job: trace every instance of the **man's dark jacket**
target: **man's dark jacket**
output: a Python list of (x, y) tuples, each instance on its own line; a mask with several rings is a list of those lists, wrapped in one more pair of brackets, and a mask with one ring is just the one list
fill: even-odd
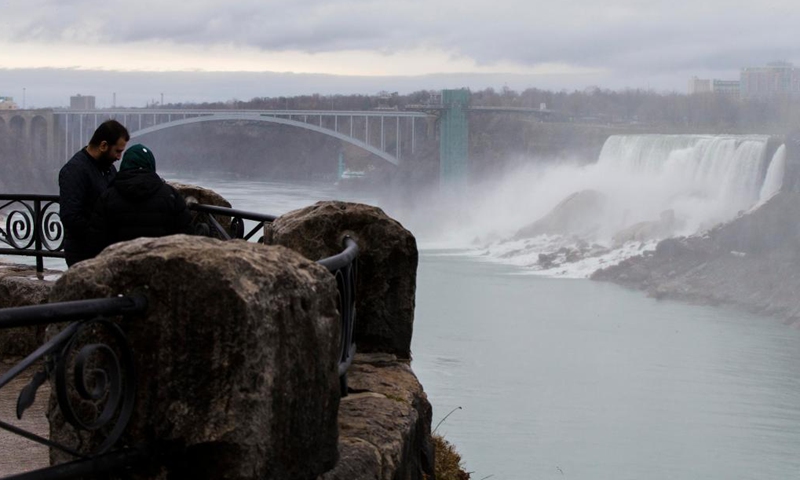
[(118, 242), (143, 237), (158, 237), (181, 233), (191, 233), (190, 224), (191, 218), (183, 198), (175, 189), (164, 182), (156, 172), (140, 169), (120, 171), (109, 188), (101, 195), (96, 204), (91, 222), (91, 243), (94, 256), (107, 246)]
[(117, 172), (112, 163), (106, 163), (95, 160), (84, 148), (73, 156), (61, 169), (59, 175), (59, 190), (60, 216), (64, 229), (64, 241), (63, 246), (68, 266), (92, 256), (89, 241), (89, 227), (95, 202), (113, 180)]

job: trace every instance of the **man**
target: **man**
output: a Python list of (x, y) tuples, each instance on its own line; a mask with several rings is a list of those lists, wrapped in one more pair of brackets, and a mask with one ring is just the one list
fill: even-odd
[(137, 144), (127, 149), (124, 153), (118, 174), (107, 190), (101, 194), (95, 205), (90, 227), (91, 254), (95, 255), (111, 244), (141, 237), (158, 237), (181, 233), (192, 233), (190, 226), (191, 218), (184, 199), (176, 190), (161, 179), (156, 172), (155, 157), (151, 150), (143, 145)]
[(92, 256), (88, 235), (90, 221), (95, 202), (106, 189), (117, 173), (113, 163), (119, 160), (130, 138), (128, 131), (123, 125), (114, 120), (108, 120), (100, 125), (95, 131), (87, 146), (75, 154), (61, 169), (59, 174), (60, 204), (60, 215), (64, 230), (64, 251), (68, 267)]

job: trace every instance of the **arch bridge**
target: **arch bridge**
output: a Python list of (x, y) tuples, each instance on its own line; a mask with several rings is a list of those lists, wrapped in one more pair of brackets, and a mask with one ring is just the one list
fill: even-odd
[(331, 136), (361, 148), (395, 165), (399, 165), (403, 158), (415, 153), (420, 129), (428, 129), (425, 120), (437, 118), (433, 114), (413, 111), (341, 111), (299, 110), (209, 110), (161, 109), (110, 109), (106, 110), (65, 110), (53, 112), (54, 121), (64, 133), (62, 140), (64, 144), (56, 148), (66, 153), (60, 158), (66, 158), (87, 143), (93, 132), (99, 124), (108, 119), (116, 119), (127, 127), (133, 139), (150, 133), (195, 123), (217, 121), (263, 122), (300, 128)]
[(438, 138), (440, 145), (439, 159), (441, 182), (463, 183), (467, 177), (468, 165), (468, 113), (473, 111), (494, 112), (517, 112), (552, 120), (552, 112), (544, 110), (473, 107), (469, 105), (470, 95), (468, 90), (443, 90), (441, 104), (412, 106), (413, 110), (336, 111), (332, 110), (247, 110), (225, 109), (210, 110), (188, 109), (133, 109), (73, 110), (69, 109), (0, 111), (0, 147), (7, 146), (6, 155), (18, 155), (27, 160), (37, 162), (45, 161), (54, 168), (60, 165), (75, 152), (87, 144), (97, 126), (109, 118), (118, 120), (127, 127), (133, 138), (159, 131), (196, 123), (216, 121), (243, 122), (255, 121), (296, 127), (328, 135), (361, 148), (397, 166), (417, 151), (418, 138)]

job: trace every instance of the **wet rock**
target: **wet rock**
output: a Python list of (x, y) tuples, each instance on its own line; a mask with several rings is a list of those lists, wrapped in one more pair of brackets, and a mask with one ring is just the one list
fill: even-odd
[(515, 235), (514, 239), (530, 238), (546, 234), (556, 234), (586, 236), (600, 228), (597, 219), (603, 212), (606, 206), (607, 198), (599, 192), (592, 190), (584, 190), (573, 194), (564, 199), (545, 216), (520, 229)]
[(670, 209), (661, 213), (659, 220), (639, 222), (624, 229), (616, 233), (613, 237), (612, 241), (614, 246), (618, 248), (627, 242), (646, 242), (652, 240), (660, 239), (671, 236), (675, 230), (681, 227), (683, 224), (676, 219), (674, 211)]
[(678, 299), (695, 303), (714, 305), (731, 305), (753, 312), (773, 315), (792, 323), (800, 309), (800, 298), (796, 293), (800, 288), (800, 249), (800, 207), (800, 193), (780, 192), (763, 205), (741, 215), (732, 221), (718, 226), (705, 234), (682, 238), (670, 238), (659, 242), (653, 254), (630, 258), (617, 265), (593, 272), (592, 279), (610, 281), (634, 288), (646, 290), (652, 297)]

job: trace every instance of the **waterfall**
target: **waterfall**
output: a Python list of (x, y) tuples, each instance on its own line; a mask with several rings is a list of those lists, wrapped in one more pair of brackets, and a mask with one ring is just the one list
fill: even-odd
[(759, 203), (765, 202), (778, 192), (782, 186), (786, 165), (786, 150), (785, 145), (781, 145), (774, 154), (766, 174), (764, 182), (759, 195)]
[(698, 234), (732, 219), (768, 198), (780, 189), (786, 162), (785, 148), (781, 147), (770, 157), (768, 153), (769, 136), (749, 135), (626, 135), (608, 137), (595, 164), (583, 165), (566, 163), (532, 167), (504, 178), (501, 182), (476, 194), (470, 209), (476, 216), (475, 222), (463, 222), (451, 230), (461, 229), (463, 238), (488, 239), (479, 243), (484, 257), (527, 267), (548, 274), (580, 277), (651, 248), (661, 239), (673, 236)]
[(765, 169), (768, 136), (715, 136), (693, 135), (640, 135), (636, 136), (612, 136), (605, 142), (597, 164), (608, 172), (619, 171), (645, 177), (657, 177), (677, 192), (686, 191), (689, 187), (698, 194), (707, 197), (717, 197), (730, 204), (732, 209), (739, 210), (748, 208), (760, 199), (762, 173)]
[(767, 158), (768, 136), (654, 135), (612, 136), (605, 142), (596, 166), (604, 175), (625, 176), (630, 181), (647, 185), (648, 191), (642, 191), (640, 197), (632, 196), (624, 201), (636, 203), (643, 201), (653, 207), (640, 213), (639, 220), (652, 219), (656, 213), (653, 208), (671, 210), (686, 221), (682, 234), (693, 233), (728, 219), (758, 203), (764, 194), (765, 174), (771, 165), (768, 190), (774, 192), (783, 177), (778, 151), (772, 160)]

